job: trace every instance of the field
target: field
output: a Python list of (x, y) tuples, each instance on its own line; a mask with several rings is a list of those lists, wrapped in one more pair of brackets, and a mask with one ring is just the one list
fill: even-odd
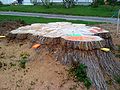
[(25, 6), (27, 5), (15, 5), (17, 6), (12, 5), (8, 6), (10, 5), (2, 5), (4, 6), (0, 6), (0, 11), (11, 11), (26, 12), (41, 13), (60, 14), (71, 15), (86, 16), (90, 16), (105, 17), (112, 17), (116, 12), (119, 8), (119, 6), (114, 6), (116, 7), (110, 6), (106, 6), (102, 5), (96, 8), (94, 8), (90, 6), (76, 6), (68, 9), (63, 7), (64, 6), (59, 5), (55, 6), (57, 5), (54, 5), (49, 8), (44, 7), (44, 6), (39, 5), (33, 6), (29, 5)]
[(14, 21), (13, 20), (15, 21), (16, 20), (20, 21), (18, 20), (22, 21), (27, 24), (38, 23), (43, 23), (56, 22), (67, 22), (78, 23), (90, 25), (103, 23), (101, 22), (96, 22), (84, 21), (76, 20), (72, 20), (58, 19), (52, 19), (48, 18), (34, 17), (20, 16), (14, 16), (4, 15), (0, 15), (0, 22), (9, 21), (7, 20), (12, 21), (10, 20)]

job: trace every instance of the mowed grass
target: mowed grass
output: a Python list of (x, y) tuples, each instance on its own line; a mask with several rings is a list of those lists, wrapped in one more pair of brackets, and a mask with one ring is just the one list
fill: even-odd
[(91, 25), (95, 24), (99, 24), (102, 22), (92, 22), (84, 21), (76, 20), (72, 20), (58, 19), (52, 19), (48, 18), (34, 17), (20, 16), (16, 16), (4, 15), (0, 15), (0, 22), (8, 21), (19, 20), (23, 21), (27, 24), (38, 23), (43, 23), (56, 22), (68, 22), (77, 23)]
[(114, 13), (114, 12), (120, 8), (119, 6), (111, 7), (113, 6), (106, 6), (102, 5), (96, 8), (94, 8), (90, 6), (75, 6), (71, 8), (67, 8), (69, 9), (63, 7), (62, 5), (54, 5), (49, 8), (44, 7), (44, 6), (39, 5), (33, 6), (35, 5), (4, 5), (0, 6), (0, 11), (12, 11), (25, 12), (29, 12), (40, 13), (44, 13), (59, 14), (73, 15), (84, 16), (91, 16), (106, 17), (111, 17)]

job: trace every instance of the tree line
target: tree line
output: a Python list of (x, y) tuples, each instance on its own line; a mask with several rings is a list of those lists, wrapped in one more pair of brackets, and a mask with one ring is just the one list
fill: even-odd
[[(119, 4), (120, 6), (120, 0), (118, 3), (118, 0), (93, 0), (93, 2), (91, 4), (92, 7), (98, 7), (100, 5), (112, 5), (113, 6)], [(65, 8), (70, 8), (76, 5), (76, 0), (62, 0), (62, 4), (63, 4)], [(55, 0), (40, 0), (42, 1), (42, 5), (43, 5), (48, 8), (53, 5), (53, 1)], [(35, 4), (33, 5), (38, 5), (38, 0), (31, 0), (31, 3)]]
[[(93, 2), (91, 4), (92, 7), (98, 7), (100, 5), (110, 5), (114, 6), (118, 4), (120, 5), (120, 0), (93, 0)], [(54, 2), (54, 0), (41, 0), (41, 2), (40, 2), (37, 0), (30, 0), (30, 2), (34, 5), (39, 5), (40, 3), (44, 6), (48, 8), (50, 8), (50, 6), (52, 6)], [(62, 2), (61, 2), (64, 7), (66, 8), (70, 8), (76, 5), (76, 0), (62, 0)], [(20, 6), (23, 2), (23, 0), (16, 0), (19, 5), (20, 3)], [(0, 4), (2, 4), (1, 0), (0, 0)]]

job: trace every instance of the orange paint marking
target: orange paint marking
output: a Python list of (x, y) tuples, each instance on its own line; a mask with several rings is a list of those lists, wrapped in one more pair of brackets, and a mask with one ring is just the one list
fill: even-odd
[(42, 45), (40, 44), (36, 44), (31, 47), (35, 49), (40, 47)]
[(97, 39), (95, 37), (83, 36), (68, 36), (64, 38), (68, 40), (72, 40), (76, 41), (77, 39), (77, 41), (82, 40), (91, 40), (95, 39), (93, 40)]

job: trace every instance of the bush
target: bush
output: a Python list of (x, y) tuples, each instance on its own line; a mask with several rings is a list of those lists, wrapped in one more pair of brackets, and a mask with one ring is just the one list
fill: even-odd
[(83, 64), (81, 64), (75, 67), (71, 67), (69, 71), (69, 74), (75, 77), (78, 81), (83, 82), (87, 89), (89, 89), (92, 84), (91, 80), (87, 77), (87, 71), (86, 73), (87, 66)]

